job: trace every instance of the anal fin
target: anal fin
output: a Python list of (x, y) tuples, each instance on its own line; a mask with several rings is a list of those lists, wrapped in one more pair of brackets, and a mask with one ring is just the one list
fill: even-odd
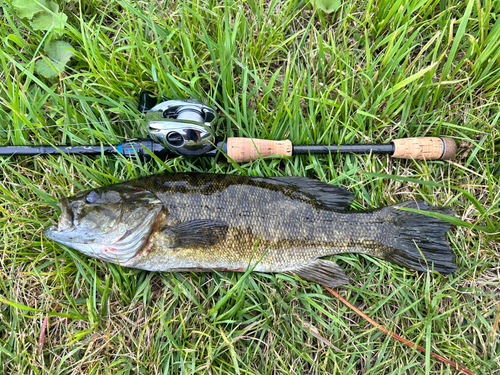
[(311, 281), (330, 287), (335, 287), (349, 284), (349, 280), (343, 270), (335, 263), (327, 260), (318, 259), (313, 262), (302, 267), (288, 272), (286, 273), (295, 274), (304, 279)]

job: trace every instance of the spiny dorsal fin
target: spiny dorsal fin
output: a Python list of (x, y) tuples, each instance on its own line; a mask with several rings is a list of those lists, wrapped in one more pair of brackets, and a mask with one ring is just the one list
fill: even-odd
[(226, 222), (219, 220), (193, 220), (180, 223), (172, 226), (167, 226), (160, 229), (162, 233), (169, 238), (169, 247), (175, 248), (190, 247), (210, 247), (225, 239), (228, 231), (228, 226)]
[(343, 210), (349, 207), (351, 202), (354, 198), (354, 194), (343, 188), (305, 177), (272, 177), (268, 178), (254, 178), (264, 182), (277, 184), (291, 187), (311, 198), (313, 198), (322, 203), (329, 208), (335, 210)]
[(288, 273), (295, 274), (304, 279), (312, 281), (330, 287), (335, 287), (349, 284), (349, 280), (343, 270), (333, 262), (320, 259), (318, 259), (313, 262), (300, 268), (286, 272)]

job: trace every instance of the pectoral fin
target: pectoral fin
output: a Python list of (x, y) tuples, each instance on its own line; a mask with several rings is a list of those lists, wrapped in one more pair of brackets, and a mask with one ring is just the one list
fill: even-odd
[(343, 270), (333, 262), (320, 259), (302, 267), (286, 273), (295, 274), (301, 278), (321, 284), (330, 287), (335, 287), (349, 284), (349, 280)]
[(164, 236), (168, 237), (169, 247), (175, 248), (198, 247), (210, 247), (222, 241), (226, 238), (228, 230), (228, 225), (224, 221), (216, 220), (193, 220), (171, 226), (163, 227), (161, 230)]

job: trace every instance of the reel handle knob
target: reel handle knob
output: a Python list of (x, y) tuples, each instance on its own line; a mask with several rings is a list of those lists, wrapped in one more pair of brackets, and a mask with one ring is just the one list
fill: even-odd
[(147, 91), (143, 91), (140, 95), (138, 107), (138, 109), (141, 113), (145, 113), (154, 107), (157, 103), (157, 97), (151, 92)]

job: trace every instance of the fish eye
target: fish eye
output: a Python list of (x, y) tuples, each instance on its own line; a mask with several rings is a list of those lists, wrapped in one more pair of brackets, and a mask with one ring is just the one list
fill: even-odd
[(99, 198), (98, 194), (94, 191), (91, 191), (86, 197), (85, 199), (87, 202), (92, 204), (93, 203), (97, 202), (97, 201)]

